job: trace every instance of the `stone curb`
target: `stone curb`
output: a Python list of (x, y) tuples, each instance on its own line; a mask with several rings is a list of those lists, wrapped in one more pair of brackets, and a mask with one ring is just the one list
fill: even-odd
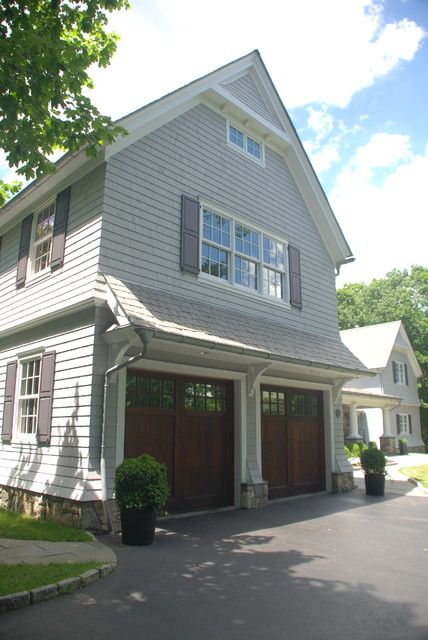
[(116, 568), (117, 563), (113, 562), (105, 564), (98, 568), (88, 570), (78, 576), (69, 578), (62, 580), (55, 584), (46, 585), (27, 591), (5, 595), (0, 597), (0, 614), (25, 607), (34, 604), (55, 598), (61, 595), (72, 592), (94, 582), (110, 574)]

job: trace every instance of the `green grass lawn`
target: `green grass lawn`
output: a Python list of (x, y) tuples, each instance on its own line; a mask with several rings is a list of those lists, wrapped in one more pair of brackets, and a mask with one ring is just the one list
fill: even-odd
[(0, 596), (30, 590), (42, 586), (55, 583), (61, 580), (79, 575), (85, 571), (91, 569), (101, 566), (101, 563), (91, 562), (85, 563), (50, 564), (46, 565), (0, 565)]
[(52, 521), (42, 520), (38, 520), (33, 517), (21, 514), (4, 509), (0, 509), (0, 538), (22, 539), (52, 541), (92, 541), (91, 536), (85, 531), (78, 529), (67, 527)]
[(422, 483), (425, 488), (428, 488), (428, 464), (416, 466), (408, 467), (403, 467), (399, 469), (401, 473), (407, 476), (415, 479)]

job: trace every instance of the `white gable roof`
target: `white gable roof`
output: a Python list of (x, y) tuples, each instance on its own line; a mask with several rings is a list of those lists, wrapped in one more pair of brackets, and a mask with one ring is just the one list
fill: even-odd
[[(37, 202), (72, 182), (101, 162), (106, 161), (122, 149), (202, 102), (206, 103), (226, 116), (232, 115), (252, 127), (265, 142), (283, 155), (300, 191), (333, 263), (336, 267), (353, 260), (352, 253), (285, 108), (274, 86), (258, 51), (253, 52), (224, 66), (129, 114), (117, 122), (127, 129), (128, 134), (102, 149), (99, 157), (95, 160), (87, 158), (84, 149), (64, 156), (58, 161), (56, 173), (35, 181), (3, 207), (0, 213), (0, 230), (5, 230), (22, 219)], [(254, 86), (253, 95), (255, 101), (251, 104), (240, 100), (236, 82), (240, 79), (249, 77)], [(262, 102), (266, 110), (260, 108)]]
[(392, 351), (394, 347), (402, 351), (405, 351), (408, 357), (416, 376), (419, 377), (422, 373), (413, 351), (412, 346), (401, 321), (395, 321), (384, 323), (340, 331), (341, 338), (344, 343), (365, 365), (368, 369), (384, 369), (387, 365)]

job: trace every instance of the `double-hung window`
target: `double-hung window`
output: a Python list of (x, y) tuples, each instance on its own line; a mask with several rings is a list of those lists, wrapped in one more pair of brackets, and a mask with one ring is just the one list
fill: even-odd
[(285, 257), (286, 243), (274, 238), (269, 235), (231, 218), (217, 213), (207, 208), (202, 208), (202, 250), (201, 269), (203, 273), (231, 284), (277, 300), (285, 300), (287, 295), (286, 286), (286, 271), (287, 267)]
[(397, 414), (397, 433), (400, 434), (407, 434), (411, 433), (411, 416), (408, 414)]
[(396, 384), (407, 385), (406, 365), (405, 363), (398, 361), (393, 361), (393, 371), (394, 381)]
[(18, 401), (18, 412), (17, 429), (19, 437), (28, 438), (36, 435), (37, 431), (37, 426), (39, 397), (40, 367), (41, 361), (40, 357), (20, 361), (20, 373), (17, 403)]
[(33, 238), (31, 252), (31, 268), (32, 274), (37, 274), (50, 267), (51, 259), (54, 219), (55, 219), (56, 202), (53, 201), (35, 213), (33, 227)]
[(227, 131), (227, 139), (229, 144), (258, 162), (263, 163), (264, 159), (263, 154), (263, 145), (245, 132), (245, 131), (233, 126), (232, 124), (228, 124)]

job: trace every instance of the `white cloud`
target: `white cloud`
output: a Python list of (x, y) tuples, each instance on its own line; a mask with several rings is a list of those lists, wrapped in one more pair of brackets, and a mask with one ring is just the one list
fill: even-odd
[(370, 140), (366, 145), (358, 147), (354, 156), (342, 174), (338, 179), (339, 183), (344, 180), (349, 173), (353, 174), (353, 178), (369, 180), (374, 176), (374, 169), (392, 169), (397, 165), (411, 160), (413, 156), (411, 146), (409, 135), (382, 133), (377, 133), (372, 136)]
[(309, 107), (307, 111), (309, 115), (308, 120), (308, 127), (312, 129), (315, 133), (316, 140), (319, 141), (325, 138), (329, 134), (330, 134), (334, 127), (334, 120), (331, 114), (328, 113), (326, 106), (322, 106), (319, 110), (312, 107)]
[(96, 84), (95, 99), (101, 110), (115, 117), (124, 114), (256, 48), (260, 50), (277, 88), (288, 108), (316, 103), (345, 107), (356, 92), (371, 85), (378, 78), (414, 56), (424, 37), (423, 29), (410, 20), (384, 24), (383, 3), (379, 0), (284, 0), (280, 2), (269, 0), (262, 7), (253, 0), (219, 0), (208, 5), (197, 0), (153, 0), (133, 4), (130, 11), (111, 15), (111, 27), (123, 36), (110, 68), (93, 72)]
[(330, 169), (332, 165), (340, 160), (339, 147), (338, 143), (327, 144), (319, 146), (309, 142), (304, 142), (304, 146), (309, 156), (316, 173), (320, 174)]
[[(426, 178), (428, 174), (428, 144), (424, 154), (418, 155), (411, 152), (407, 136), (388, 134), (376, 134), (365, 147), (360, 147), (347, 167), (339, 174), (334, 188), (329, 195), (330, 201), (357, 260), (354, 264), (343, 267), (337, 285), (341, 286), (348, 281), (369, 281), (375, 277), (381, 277), (394, 268), (407, 268), (414, 264), (427, 264), (426, 237), (427, 226), (426, 195)], [(389, 172), (380, 183), (374, 183), (372, 168), (388, 168)], [(386, 156), (390, 152), (390, 163)]]

